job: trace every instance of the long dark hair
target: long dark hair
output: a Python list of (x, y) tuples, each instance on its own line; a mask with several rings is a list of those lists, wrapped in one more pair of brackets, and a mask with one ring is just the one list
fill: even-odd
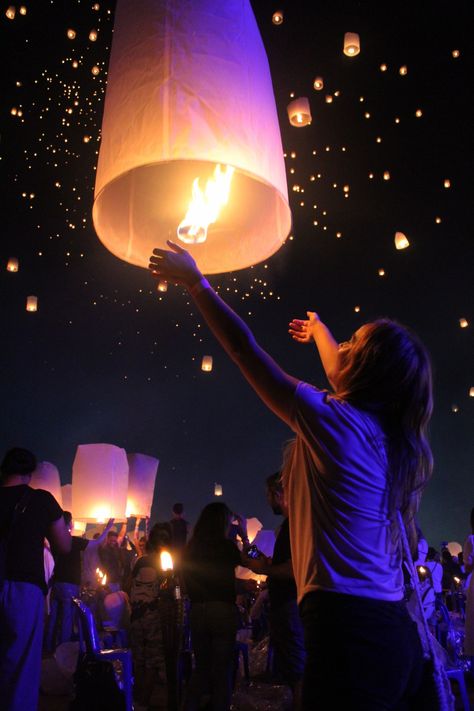
[(404, 326), (388, 319), (381, 319), (364, 325), (356, 332), (347, 351), (341, 352), (340, 369), (337, 375), (336, 396), (379, 415), (388, 439), (389, 487), (389, 504), (392, 517), (400, 510), (407, 528), (412, 549), (416, 550), (417, 540), (415, 524), (415, 515), (419, 507), (422, 492), (432, 474), (432, 455), (427, 436), (427, 428), (432, 412), (432, 380), (430, 358), (425, 348), (417, 336)]
[(223, 502), (212, 502), (204, 507), (194, 527), (192, 536), (187, 546), (189, 553), (200, 553), (215, 547), (221, 543), (226, 539), (228, 528), (232, 513), (228, 506)]

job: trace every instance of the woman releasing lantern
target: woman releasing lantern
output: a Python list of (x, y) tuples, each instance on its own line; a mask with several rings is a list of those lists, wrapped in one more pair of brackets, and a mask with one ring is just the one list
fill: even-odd
[(190, 255), (178, 245), (168, 241), (169, 250), (155, 249), (149, 265), (154, 276), (185, 286), (216, 337), (264, 403), (296, 432), (296, 443), (285, 484), (288, 495), (293, 565), (304, 627), (308, 657), (304, 681), (303, 708), (332, 708), (337, 700), (342, 708), (395, 708), (417, 695), (422, 665), (422, 652), (417, 632), (403, 602), (403, 579), (395, 513), (400, 510), (413, 540), (414, 520), (424, 486), (431, 475), (432, 459), (425, 432), (432, 412), (431, 372), (428, 354), (415, 335), (399, 324), (385, 319), (362, 325), (348, 342), (338, 345), (329, 330), (312, 311), (306, 320), (292, 320), (289, 332), (297, 342), (315, 342), (333, 392), (321, 391), (287, 374), (257, 343), (250, 329), (213, 290)]

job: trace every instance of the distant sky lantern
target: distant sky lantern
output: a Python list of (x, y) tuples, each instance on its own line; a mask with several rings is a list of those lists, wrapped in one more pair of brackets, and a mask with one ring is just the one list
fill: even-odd
[(405, 249), (409, 246), (409, 242), (405, 234), (402, 232), (397, 231), (395, 234), (394, 243), (395, 241), (395, 246), (397, 250), (401, 250)]
[(449, 179), (445, 179), (443, 184), (444, 186), (444, 188), (450, 188), (451, 186), (451, 181)]
[(408, 72), (408, 69), (406, 65), (404, 65), (399, 68), (399, 74), (402, 76), (406, 76)]
[(16, 273), (19, 269), (19, 263), (18, 258), (12, 257), (8, 260), (7, 265), (7, 271)]
[(64, 510), (71, 511), (74, 517), (74, 513), (72, 510), (72, 484), (66, 484), (61, 486), (62, 505)]
[(469, 324), (466, 318), (460, 318), (459, 320), (459, 324), (461, 328), (467, 328)]
[(126, 511), (127, 518), (131, 516), (139, 516), (143, 517), (150, 516), (154, 496), (156, 477), (159, 464), (159, 460), (151, 456), (138, 453), (128, 453), (127, 456), (129, 466), (128, 489), (128, 493)]
[(325, 102), (329, 104), (332, 103), (333, 103), (333, 96), (329, 94), (325, 96)]
[(38, 297), (33, 295), (31, 295), (27, 297), (26, 304), (26, 310), (29, 312), (36, 312), (38, 309)]
[(381, 276), (385, 276), (385, 270), (383, 268), (379, 268), (378, 271), (378, 275)]
[(324, 82), (322, 77), (316, 77), (314, 80), (313, 85), (314, 89), (318, 91), (322, 90), (324, 87)]
[(27, 10), (26, 6), (20, 6), (19, 10), (20, 14), (24, 16), (25, 15), (27, 14)]
[(458, 58), (460, 55), (460, 51), (458, 50), (453, 50), (452, 53), (452, 57), (454, 58)]
[(43, 489), (51, 493), (58, 502), (61, 507), (63, 506), (61, 486), (59, 471), (55, 465), (47, 461), (38, 462), (37, 466), (32, 475), (30, 485), (34, 489)]
[(74, 516), (79, 520), (91, 522), (97, 521), (105, 522), (111, 517), (124, 521), (126, 517), (126, 508), (128, 492), (128, 479), (129, 469), (127, 457), (125, 450), (114, 445), (102, 443), (98, 444), (84, 444), (77, 447), (72, 470), (72, 505)]
[(380, 65), (380, 70), (383, 72), (387, 71), (387, 67), (388, 68), (386, 64), (384, 63)]
[(469, 391), (469, 396), (474, 398), (474, 387), (471, 387)]
[(223, 494), (223, 488), (221, 484), (215, 483), (214, 486), (214, 495), (217, 496), (222, 496)]
[(76, 35), (76, 31), (72, 29), (68, 29), (67, 32), (67, 37), (71, 40), (75, 39)]
[(357, 33), (350, 32), (346, 32), (344, 36), (344, 40), (343, 51), (346, 56), (352, 57), (358, 55), (360, 52), (360, 39)]
[(292, 126), (301, 127), (311, 124), (312, 117), (308, 98), (304, 97), (299, 97), (290, 102), (287, 107), (288, 116)]
[(164, 293), (165, 292), (167, 292), (168, 288), (168, 282), (165, 280), (159, 280), (157, 288), (157, 290)]
[(417, 109), (415, 112), (415, 115), (417, 118), (422, 117), (423, 113), (421, 109)]
[(100, 71), (100, 68), (96, 65), (94, 65), (91, 70), (92, 74), (95, 76), (99, 75)]
[[(245, 268), (268, 258), (280, 248), (290, 231), (291, 219), (282, 146), (268, 61), (249, 0), (209, 0), (205, 3), (174, 0), (172, 13), (166, 0), (142, 4), (140, 13), (130, 0), (118, 0), (109, 66), (92, 218), (98, 237), (115, 256), (146, 269), (153, 247), (165, 247), (167, 238), (182, 239), (205, 273), (210, 274)], [(192, 196), (212, 214), (212, 198), (222, 190), (212, 187), (206, 192), (207, 181), (218, 177), (228, 191), (227, 203), (223, 202), (214, 222), (200, 226), (194, 206), (192, 231), (186, 224), (190, 221), (187, 213)]]
[(89, 40), (94, 42), (95, 41), (97, 40), (98, 34), (96, 30), (94, 29), (95, 30), (91, 30), (89, 34)]
[(212, 356), (208, 355), (204, 355), (202, 359), (201, 369), (206, 372), (208, 372), (212, 371), (213, 365), (213, 360)]
[(8, 19), (12, 20), (15, 18), (16, 10), (15, 6), (9, 6), (6, 11), (5, 14)]
[(273, 24), (277, 25), (281, 25), (283, 22), (284, 16), (282, 12), (281, 11), (277, 11), (273, 13), (272, 20)]
[(384, 171), (383, 175), (383, 179), (386, 181), (390, 180), (390, 172), (388, 171)]
[(84, 135), (83, 138), (83, 142), (86, 143), (90, 142), (91, 137), (88, 135)]

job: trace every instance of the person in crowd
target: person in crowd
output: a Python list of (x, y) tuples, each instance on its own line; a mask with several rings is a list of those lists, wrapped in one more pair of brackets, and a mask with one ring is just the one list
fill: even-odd
[(40, 680), (44, 611), (44, 597), (47, 591), (44, 572), (44, 538), (48, 539), (54, 553), (68, 554), (71, 547), (71, 537), (64, 521), (62, 509), (50, 493), (40, 489), (32, 489), (29, 484), (37, 463), (34, 454), (28, 450), (16, 447), (7, 451), (0, 466), (0, 707), (6, 711), (32, 711), (37, 708)]
[(122, 545), (125, 538), (126, 531), (124, 530), (119, 533), (113, 529), (108, 531), (105, 541), (99, 548), (100, 567), (107, 576), (107, 582), (110, 592), (116, 592), (124, 588), (124, 584), (128, 579), (131, 567), (131, 561), (127, 550)]
[(149, 538), (147, 542), (145, 555), (138, 558), (132, 570), (132, 580), (130, 597), (131, 607), (131, 625), (130, 634), (134, 668), (135, 688), (135, 697), (137, 702), (145, 707), (149, 706), (154, 686), (158, 681), (160, 674), (165, 671), (161, 622), (159, 611), (159, 599), (160, 585), (163, 580), (163, 575), (160, 564), (160, 552), (169, 546), (170, 537), (167, 531), (156, 525), (151, 529)]
[(465, 572), (470, 578), (466, 594), (465, 625), (464, 654), (470, 658), (470, 669), (472, 674), (474, 674), (474, 577), (473, 573), (474, 569), (474, 507), (470, 514), (470, 519), (471, 533), (467, 538), (463, 547), (463, 556)]
[(296, 445), (283, 483), (288, 496), (292, 560), (304, 629), (307, 658), (303, 684), (303, 709), (340, 707), (364, 710), (397, 707), (413, 697), (421, 683), (423, 656), (417, 629), (403, 602), (403, 580), (397, 511), (401, 512), (414, 551), (416, 547), (415, 518), (422, 492), (432, 470), (432, 457), (426, 433), (432, 410), (431, 362), (423, 345), (409, 329), (386, 318), (362, 325), (348, 341), (339, 344), (315, 312), (307, 312), (307, 319), (292, 319), (289, 334), (300, 343), (315, 342), (332, 391), (320, 390), (287, 374), (259, 345), (245, 322), (223, 301), (200, 272), (193, 257), (180, 246), (168, 240), (168, 249), (154, 249), (149, 264), (153, 277), (184, 286), (215, 336), (266, 405), (296, 433)]
[(449, 593), (453, 593), (456, 589), (455, 578), (462, 579), (463, 577), (463, 573), (461, 567), (447, 547), (443, 547), (441, 554), (441, 560), (443, 572), (442, 583), (442, 589)]
[(179, 566), (179, 561), (183, 550), (186, 544), (188, 537), (190, 528), (190, 524), (184, 517), (184, 505), (180, 502), (176, 502), (172, 508), (172, 517), (169, 522), (172, 533), (171, 547), (176, 564)]
[(136, 553), (137, 559), (145, 555), (146, 553), (146, 546), (149, 524), (149, 517), (146, 517), (145, 530), (145, 534), (140, 535), (140, 524), (143, 518), (137, 516), (134, 529), (133, 536), (133, 543)]
[[(282, 482), (282, 473), (279, 471), (267, 478), (266, 482), (268, 502), (274, 514), (285, 516), (277, 535), (272, 559), (261, 554), (257, 559), (246, 558), (246, 566), (258, 574), (266, 575), (269, 594), (270, 610), (270, 642), (273, 648), (274, 674), (290, 686), (293, 694), (293, 709), (300, 709), (302, 684), (305, 661), (304, 633), (297, 605), (297, 592), (292, 566), (289, 529), (288, 507), (284, 494)], [(292, 439), (285, 448), (283, 468), (290, 458), (294, 443)]]
[(225, 711), (230, 708), (236, 635), (238, 627), (238, 614), (236, 603), (235, 567), (241, 563), (241, 554), (236, 544), (228, 536), (233, 513), (224, 502), (212, 502), (203, 509), (194, 528), (193, 534), (183, 553), (182, 562), (182, 574), (185, 588), (191, 602), (190, 615), (191, 640), (195, 658), (195, 668), (190, 681), (185, 708), (189, 711), (200, 708), (200, 703), (206, 694), (211, 696), (211, 708), (215, 711)]
[(440, 560), (440, 553), (433, 547), (429, 546), (424, 566), (430, 570), (434, 590), (436, 603), (439, 604), (442, 600), (442, 587), (443, 569)]
[(89, 541), (87, 546), (83, 552), (82, 559), (81, 583), (84, 587), (95, 590), (98, 585), (97, 570), (101, 565), (101, 561), (99, 553), (100, 549), (105, 543), (109, 532), (112, 528), (114, 524), (114, 518), (110, 518), (102, 532), (97, 531)]

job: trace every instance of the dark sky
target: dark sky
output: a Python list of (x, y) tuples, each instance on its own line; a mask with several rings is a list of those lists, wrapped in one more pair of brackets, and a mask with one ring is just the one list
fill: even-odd
[[(431, 544), (438, 546), (441, 540), (464, 540), (474, 499), (474, 403), (473, 314), (472, 155), (472, 51), (470, 2), (345, 2), (279, 3), (255, 0), (253, 6), (269, 58), (284, 148), (293, 221), (292, 237), (272, 258), (253, 268), (210, 278), (212, 282), (247, 321), (261, 343), (288, 372), (322, 387), (326, 385), (315, 351), (292, 342), (286, 332), (289, 320), (316, 309), (340, 340), (345, 340), (360, 324), (379, 316), (390, 316), (416, 329), (432, 354), (435, 383), (435, 410), (431, 430), (436, 469), (423, 499), (420, 521)], [(114, 2), (71, 1), (30, 3), (26, 14), (0, 18), (3, 75), (0, 149), (2, 173), (1, 298), (2, 330), (1, 449), (23, 445), (58, 466), (64, 484), (69, 481), (77, 444), (103, 441), (160, 458), (152, 519), (167, 519), (173, 502), (182, 499), (191, 522), (213, 495), (214, 481), (223, 484), (225, 501), (234, 509), (274, 527), (276, 520), (266, 506), (263, 481), (279, 467), (282, 447), (292, 432), (264, 407), (220, 349), (181, 289), (171, 288), (160, 299), (146, 271), (117, 260), (97, 239), (90, 219), (113, 18)], [(288, 123), (286, 108), (291, 94), (309, 97), (313, 120), (311, 126), (296, 129)], [(344, 32), (359, 32), (362, 52), (351, 60), (341, 53)], [(410, 247), (398, 252), (393, 244), (396, 230), (406, 233)], [(24, 301), (29, 294), (38, 295), (38, 312), (26, 313)], [(204, 353), (214, 357), (213, 372), (204, 374), (199, 367)], [(279, 27), (271, 24), (274, 10), (283, 10), (285, 20)], [(9, 257), (19, 258), (18, 274), (5, 270)], [(322, 76), (326, 86), (319, 93), (312, 88), (315, 76)], [(99, 30), (97, 42), (88, 40), (91, 29)], [(77, 31), (74, 41), (67, 38), (68, 28)]]

